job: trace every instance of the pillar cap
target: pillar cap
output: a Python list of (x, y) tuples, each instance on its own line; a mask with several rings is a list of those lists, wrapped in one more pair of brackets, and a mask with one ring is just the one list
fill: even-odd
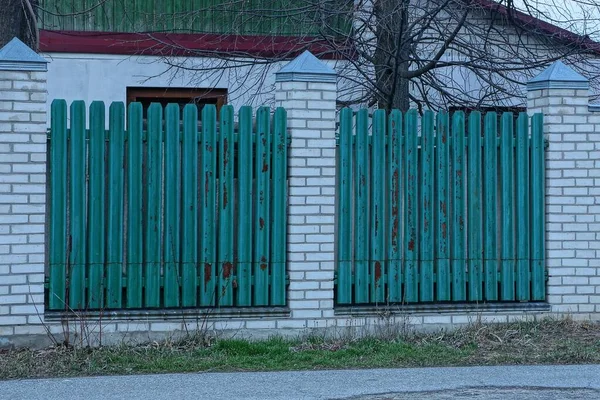
[(589, 89), (589, 80), (559, 60), (555, 62), (541, 73), (532, 79), (527, 84), (527, 91), (547, 89)]
[(312, 82), (335, 83), (337, 74), (333, 69), (315, 57), (312, 53), (307, 50), (286, 65), (277, 72), (275, 74), (275, 82)]
[(47, 65), (48, 61), (42, 57), (22, 42), (22, 41), (15, 37), (0, 50), (0, 70), (29, 71), (47, 71)]

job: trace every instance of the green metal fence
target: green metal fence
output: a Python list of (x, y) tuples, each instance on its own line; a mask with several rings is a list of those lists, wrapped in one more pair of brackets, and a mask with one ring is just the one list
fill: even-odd
[(345, 108), (341, 111), (338, 153), (338, 222), (336, 304), (451, 302), (540, 301), (545, 299), (544, 186), (544, 146), (542, 113), (529, 118), (524, 112), (515, 119), (511, 113), (504, 113), (500, 118), (494, 113), (487, 113), (483, 121), (480, 112), (471, 112), (467, 121), (463, 112), (455, 112), (451, 119), (445, 111), (436, 115), (427, 110), (420, 119), (415, 109), (406, 113), (377, 111), (371, 117), (365, 109), (355, 112)]
[(124, 103), (111, 103), (109, 110), (109, 130), (105, 129), (105, 104), (94, 101), (89, 108), (89, 130), (84, 101), (74, 101), (70, 107), (70, 127), (65, 100), (55, 100), (51, 107), (51, 129), (49, 139), (49, 255), (47, 308), (51, 310), (79, 310), (192, 307), (273, 306), (285, 304), (286, 264), (287, 138), (286, 111), (279, 107), (272, 116), (268, 107), (259, 108), (254, 121), (251, 107), (242, 107), (236, 123), (232, 106), (222, 106), (218, 122), (215, 106), (203, 106), (200, 122), (196, 105), (186, 105), (181, 116), (179, 104), (168, 104), (164, 110), (158, 103), (149, 107), (145, 130), (141, 103), (129, 104), (126, 120)]

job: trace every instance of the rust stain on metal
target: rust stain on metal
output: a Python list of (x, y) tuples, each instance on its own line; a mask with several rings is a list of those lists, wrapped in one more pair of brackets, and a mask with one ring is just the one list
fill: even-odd
[(382, 275), (381, 264), (379, 261), (375, 261), (375, 274), (374, 279), (375, 277), (375, 282), (378, 282), (381, 278)]
[(209, 181), (212, 174), (212, 172), (208, 171), (205, 174), (205, 206), (208, 206), (208, 196), (210, 189)]
[(444, 134), (442, 134), (441, 139), (442, 143), (445, 144), (447, 140), (447, 136), (444, 132)]
[(447, 213), (446, 206), (446, 202), (442, 201), (440, 201), (440, 210), (444, 217), (445, 217)]
[(204, 280), (205, 284), (209, 282), (211, 279), (211, 263), (205, 263), (204, 266)]
[(265, 222), (263, 218), (261, 218), (263, 217), (259, 218), (259, 224), (260, 230), (263, 230), (265, 225)]
[(415, 246), (415, 242), (414, 239), (411, 239), (408, 244), (408, 250), (413, 251)]
[(441, 230), (442, 238), (445, 239), (446, 239), (447, 235), (447, 226), (446, 222), (443, 222), (441, 225)]
[(262, 256), (260, 261), (261, 261), (260, 268), (263, 272), (264, 271), (267, 269), (267, 261), (265, 256)]
[(459, 217), (459, 224), (461, 231), (464, 227), (464, 219), (461, 215), (461, 217)]
[(457, 170), (456, 173), (457, 177), (461, 177), (462, 175), (462, 170)]
[(229, 162), (228, 144), (228, 140), (225, 138), (223, 141), (223, 145), (224, 161), (223, 159), (225, 170)]
[(223, 265), (223, 278), (226, 279), (230, 278), (231, 274), (232, 274), (233, 264), (230, 262), (224, 262)]
[(239, 288), (238, 287), (238, 284), (237, 279), (233, 279), (232, 283), (232, 287), (235, 289)]
[(224, 210), (227, 206), (228, 202), (228, 196), (227, 187), (225, 184), (223, 187), (223, 208)]
[(267, 172), (269, 168), (268, 163), (265, 161), (263, 161), (262, 172)]

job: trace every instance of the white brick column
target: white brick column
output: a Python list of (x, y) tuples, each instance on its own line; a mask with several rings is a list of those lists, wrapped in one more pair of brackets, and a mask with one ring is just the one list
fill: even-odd
[(288, 124), (291, 140), (289, 160), (288, 234), (287, 241), (289, 282), (288, 303), (291, 310), (291, 320), (278, 320), (277, 328), (313, 328), (326, 326), (325, 318), (333, 317), (335, 191), (335, 123), (336, 101), (336, 73), (307, 51), (280, 70), (276, 75), (276, 103), (287, 110)]
[(549, 143), (546, 155), (546, 229), (547, 265), (549, 273), (548, 300), (552, 307), (552, 311), (578, 313), (583, 317), (600, 318), (600, 304), (600, 113), (589, 112), (589, 81), (560, 62), (556, 63), (528, 83), (528, 113), (544, 113), (544, 131)]
[(9, 336), (33, 333), (44, 333), (41, 325), (44, 311), (44, 294), (46, 170), (46, 81), (47, 61), (15, 38), (0, 50), (0, 346), (10, 343)]

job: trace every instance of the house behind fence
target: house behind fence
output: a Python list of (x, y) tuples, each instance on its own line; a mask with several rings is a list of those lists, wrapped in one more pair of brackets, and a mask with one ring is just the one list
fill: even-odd
[(400, 323), (422, 328), (446, 327), (471, 321), (498, 322), (551, 314), (598, 320), (600, 309), (600, 109), (588, 104), (588, 81), (558, 61), (528, 84), (528, 114), (426, 113), (341, 110), (337, 127), (336, 73), (307, 51), (276, 73), (276, 110), (205, 106), (199, 115), (196, 106), (152, 105), (145, 117), (139, 104), (66, 102), (46, 99), (46, 61), (15, 39), (0, 52), (0, 346), (42, 345), (65, 335), (86, 344), (128, 339), (142, 340), (202, 328), (254, 337), (317, 330), (371, 329), (377, 325)]

